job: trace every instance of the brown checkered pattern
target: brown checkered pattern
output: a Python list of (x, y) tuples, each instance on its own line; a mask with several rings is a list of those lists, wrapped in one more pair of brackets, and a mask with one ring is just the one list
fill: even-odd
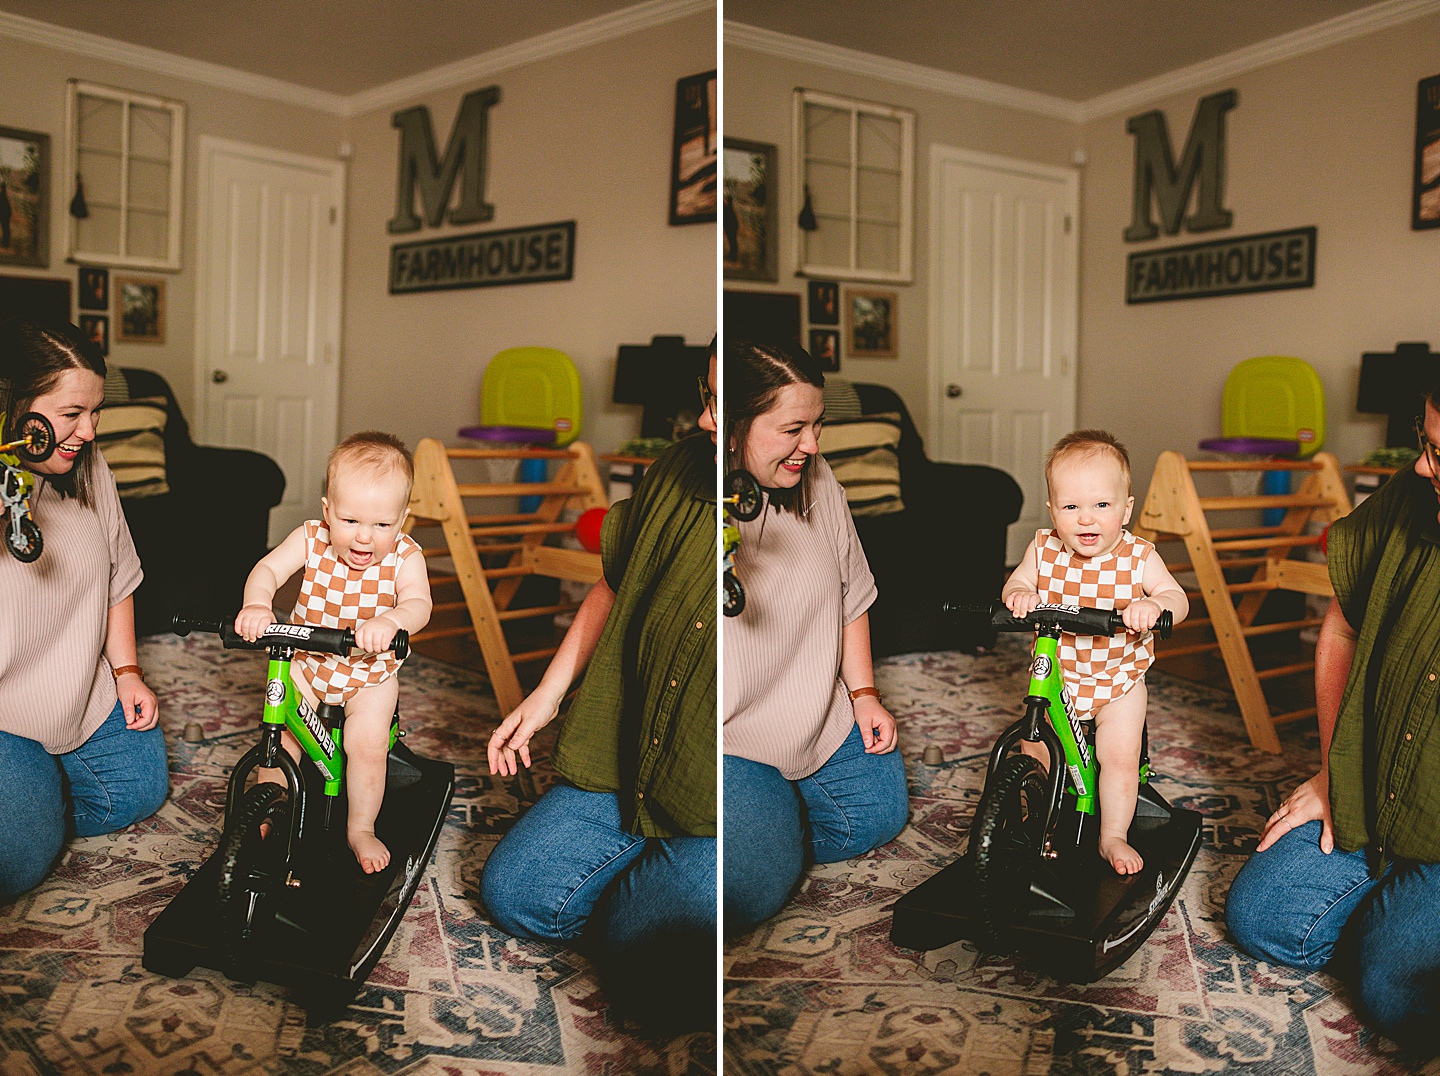
[[(1124, 530), (1114, 549), (1102, 556), (1086, 557), (1070, 552), (1052, 529), (1041, 529), (1036, 536), (1038, 587), (1042, 603), (1122, 609), (1144, 596), (1142, 581), (1144, 562), (1154, 546)], [(1087, 720), (1109, 701), (1122, 697), (1144, 674), (1154, 660), (1154, 637), (1148, 632), (1141, 636), (1129, 633), (1114, 637), (1061, 634), (1058, 655), (1071, 701), (1079, 717)]]
[[(406, 534), (399, 535), (396, 547), (389, 555), (358, 573), (340, 561), (330, 546), (328, 527), (321, 521), (306, 521), (307, 553), (304, 576), (298, 600), (292, 615), (292, 622), (334, 628), (353, 628), (396, 606), (395, 579), (401, 564), (411, 555), (422, 555), (418, 544)], [(300, 666), (320, 701), (333, 705), (342, 704), (362, 688), (380, 683), (397, 673), (401, 663), (390, 653), (346, 659), (339, 656), (298, 651), (293, 663)]]

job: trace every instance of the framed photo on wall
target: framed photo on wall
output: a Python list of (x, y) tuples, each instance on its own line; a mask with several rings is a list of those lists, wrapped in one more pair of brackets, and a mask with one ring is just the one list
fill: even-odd
[(840, 334), (838, 329), (810, 329), (809, 334), (809, 350), (812, 356), (820, 365), (822, 369), (829, 372), (838, 371), (840, 364)]
[(1412, 229), (1440, 228), (1440, 74), (1421, 80), (1418, 85), (1417, 120), (1413, 201), (1412, 206)]
[(716, 109), (717, 72), (713, 70), (678, 80), (676, 92), (670, 215), (669, 223), (675, 225), (716, 221), (717, 144), (718, 132)]
[(0, 126), (0, 264), (48, 267), (50, 139), (47, 134)]
[(115, 280), (117, 303), (118, 331), (115, 338), (121, 342), (165, 343), (165, 280), (156, 278), (117, 276)]
[(891, 291), (847, 289), (845, 297), (847, 352), (852, 358), (895, 358), (898, 354), (898, 293)]
[(808, 321), (813, 325), (838, 325), (840, 321), (839, 286), (837, 282), (812, 280), (808, 282)]
[(104, 355), (108, 356), (110, 348), (110, 340), (109, 319), (108, 315), (80, 314), (78, 320), (78, 326), (83, 334), (96, 344)]
[(109, 311), (109, 271), (104, 268), (81, 266), (78, 272), (79, 280), (77, 303), (79, 310), (92, 310)]
[(777, 148), (771, 144), (725, 138), (723, 154), (723, 272), (726, 279), (778, 281)]

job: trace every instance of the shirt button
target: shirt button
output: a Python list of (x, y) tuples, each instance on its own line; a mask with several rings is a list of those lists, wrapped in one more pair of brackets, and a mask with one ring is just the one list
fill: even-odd
[(1428, 675), (1428, 680), (1432, 682), (1436, 680), (1436, 673), (1432, 673)]
[(668, 685), (672, 688), (678, 686), (678, 681), (675, 679), (671, 679)]
[(652, 745), (658, 745), (661, 741), (656, 737), (652, 739)]
[(1396, 793), (1392, 792), (1389, 795), (1389, 799), (1393, 801), (1396, 797)]
[(1409, 733), (1406, 733), (1405, 738), (1406, 741), (1410, 741), (1413, 739), (1413, 735)]
[(697, 620), (695, 624), (696, 629), (703, 629), (703, 621)]
[(636, 796), (637, 800), (643, 800), (644, 796), (643, 791), (637, 791)]

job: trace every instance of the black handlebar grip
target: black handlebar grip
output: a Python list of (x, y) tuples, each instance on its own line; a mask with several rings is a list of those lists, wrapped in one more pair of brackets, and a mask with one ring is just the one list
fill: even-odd
[(397, 660), (402, 661), (406, 660), (410, 653), (410, 649), (408, 632), (404, 629), (398, 629), (392, 641), (391, 650)]

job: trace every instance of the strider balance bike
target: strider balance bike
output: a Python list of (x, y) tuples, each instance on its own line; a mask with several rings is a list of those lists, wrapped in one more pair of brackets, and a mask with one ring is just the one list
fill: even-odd
[[(1061, 676), (1057, 653), (1060, 634), (1111, 635), (1126, 631), (1118, 611), (1043, 604), (1025, 618), (1015, 618), (1003, 606), (992, 612), (992, 625), (1001, 631), (1035, 631), (1036, 638), (1023, 717), (1003, 732), (990, 753), (986, 779), (964, 856), (910, 892), (895, 905), (890, 939), (905, 948), (931, 950), (968, 937), (988, 952), (1022, 951), (1063, 980), (1090, 982), (1117, 968), (1139, 947), (1165, 915), (1200, 847), (1202, 818), (1197, 812), (1171, 807), (1150, 783), (1147, 740), (1142, 740), (1137, 808), (1126, 839), (1145, 859), (1137, 874), (1119, 876), (1098, 853), (1097, 763), (1086, 725), (1077, 719)], [(1048, 771), (1027, 754), (1011, 753), (1022, 741), (1045, 744), (1050, 760)], [(1164, 612), (1154, 632), (1168, 638), (1172, 618)]]
[[(14, 558), (24, 563), (31, 563), (38, 559), (43, 549), (43, 537), (31, 513), (30, 499), (35, 483), (34, 476), (23, 464), (44, 462), (53, 452), (55, 445), (54, 429), (48, 419), (36, 412), (28, 412), (21, 416), (17, 426), (18, 439), (0, 444), (0, 529), (3, 533), (6, 547)], [(0, 432), (5, 429), (5, 413), (0, 411)]]
[[(454, 766), (415, 755), (401, 741), (398, 710), (392, 719), (385, 796), (374, 830), (392, 853), (387, 868), (365, 875), (346, 843), (342, 706), (310, 707), (297, 690), (289, 672), (295, 649), (346, 655), (354, 649), (354, 631), (283, 623), (272, 624), (253, 645), (233, 631), (233, 618), (218, 622), (174, 617), (173, 630), (183, 636), (193, 630), (218, 633), (227, 649), (268, 649), (269, 665), (259, 740), (235, 765), (228, 783), (224, 830), (218, 848), (145, 932), (143, 964), (149, 970), (172, 977), (186, 976), (198, 963), (245, 982), (260, 980), (289, 985), (305, 1005), (323, 1010), (347, 1003), (374, 967), (414, 895), (440, 835), (454, 788)], [(279, 768), (287, 784), (258, 783), (247, 789), (247, 779), (259, 767)], [(284, 728), (295, 737), (310, 765), (297, 764), (281, 746)], [(400, 630), (392, 648), (398, 659), (408, 655), (408, 635)]]
[(734, 522), (749, 522), (758, 517), (763, 505), (761, 490), (757, 481), (748, 471), (737, 469), (726, 474), (723, 504), (725, 515), (723, 533), (723, 570), (724, 592), (723, 614), (728, 617), (738, 616), (745, 607), (745, 594), (735, 571), (734, 554), (740, 543), (740, 531)]

